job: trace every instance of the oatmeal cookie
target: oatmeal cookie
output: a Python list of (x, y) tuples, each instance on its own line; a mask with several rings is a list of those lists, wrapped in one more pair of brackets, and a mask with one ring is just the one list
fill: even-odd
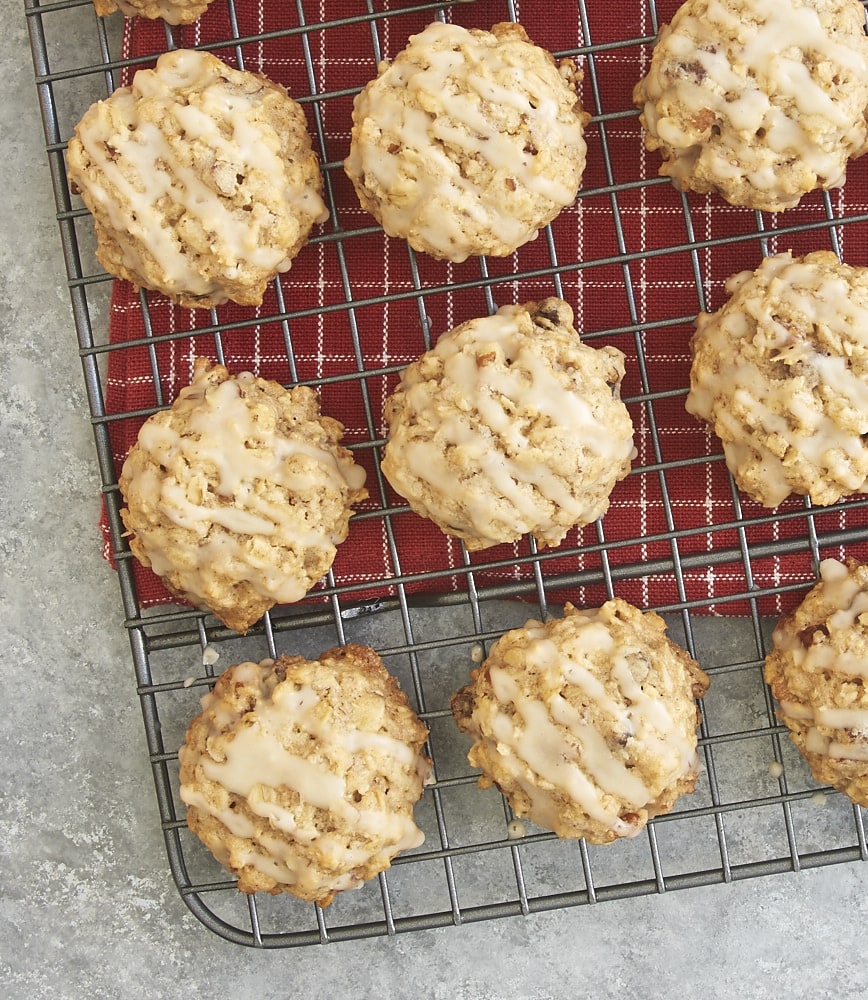
[(434, 347), (409, 366), (384, 409), (389, 431), (381, 468), (392, 486), (417, 513), (434, 521), (445, 533), (462, 538), (469, 549), (479, 549), (532, 534), (542, 546), (558, 545), (571, 527), (592, 522), (606, 511), (613, 486), (628, 474), (634, 453), (632, 420), (618, 393), (624, 373), (624, 355), (612, 346), (594, 349), (581, 343), (569, 304), (551, 297), (539, 303), (502, 307), (495, 315), (471, 320), (442, 335)]
[(170, 409), (156, 413), (145, 422), (123, 466), (119, 484), (126, 506), (121, 512), (133, 554), (157, 574), (172, 593), (198, 607), (207, 608), (231, 628), (243, 633), (273, 605), (298, 602), (331, 567), (339, 544), (346, 538), (352, 505), (367, 497), (364, 471), (340, 443), (343, 428), (335, 419), (320, 415), (318, 396), (305, 385), (289, 389), (245, 372), (232, 377), (224, 367), (202, 358), (196, 360), (193, 382), (181, 392)]
[(615, 598), (598, 609), (582, 611), (567, 603), (563, 618), (544, 623), (533, 620), (499, 638), (482, 665), (471, 673), (472, 682), (452, 697), (452, 710), (459, 728), (475, 740), (467, 759), (482, 771), (479, 787), (498, 786), (515, 813), (566, 838), (583, 838), (598, 845), (640, 833), (650, 818), (670, 811), (679, 795), (694, 791), (699, 769), (696, 730), (699, 718), (695, 700), (704, 694), (710, 681), (695, 661), (667, 637), (664, 621)]
[(302, 108), (279, 85), (251, 73), (234, 70), (206, 51), (176, 50), (161, 55), (154, 70), (138, 70), (131, 87), (119, 88), (108, 99), (93, 104), (78, 124), (68, 149), (68, 175), (73, 190), (79, 193), (94, 219), (98, 259), (109, 273), (145, 288), (159, 291), (188, 308), (208, 308), (230, 300), (243, 305), (260, 305), (267, 283), (285, 270), (308, 240), (311, 228), (328, 215), (321, 197), (322, 179)]
[(723, 443), (727, 464), (741, 489), (767, 508), (776, 506), (792, 493), (810, 496), (814, 504), (827, 505), (868, 486), (868, 268), (845, 266), (832, 252), (818, 251), (797, 259), (787, 252), (766, 258), (757, 270), (738, 273), (726, 283), (730, 299), (715, 314), (700, 313), (692, 341), (691, 389), (685, 403), (689, 412), (708, 422)]
[(779, 704), (778, 716), (786, 724), (795, 747), (801, 752), (818, 782), (833, 786), (861, 806), (868, 807), (868, 587), (868, 567), (851, 558), (843, 562), (828, 558), (820, 564), (820, 579), (795, 610), (780, 620), (773, 634), (772, 649), (765, 661), (765, 678)]
[(162, 19), (171, 25), (191, 24), (209, 7), (213, 0), (94, 0), (94, 6), (98, 16), (106, 16), (119, 10), (127, 17), (139, 16), (149, 19)]
[(419, 846), (425, 839), (412, 814), (432, 771), (423, 749), (428, 730), (414, 714), (403, 692), (372, 648), (352, 645), (323, 652), (315, 661), (292, 655), (258, 663), (246, 662), (229, 668), (202, 701), (202, 712), (189, 725), (180, 756), (180, 797), (187, 807), (187, 825), (236, 878), (242, 892), (288, 893), (324, 906), (340, 891), (355, 888), (389, 867), (396, 854)]
[(647, 75), (636, 86), (633, 99), (641, 111), (647, 149), (662, 152), (661, 174), (669, 176), (681, 190), (716, 192), (733, 205), (774, 212), (794, 207), (806, 192), (842, 186), (848, 162), (868, 150), (868, 54), (864, 7), (856, 0), (687, 0), (659, 33)]
[(355, 98), (351, 147), (344, 165), (363, 207), (379, 221), (388, 235), (405, 238), (414, 249), (458, 263), (473, 255), (505, 256), (529, 241), (575, 199), (585, 166), (586, 148), (583, 132), (589, 116), (583, 111), (576, 89), (579, 74), (572, 60), (555, 61), (551, 54), (533, 44), (520, 24), (495, 24), (490, 32), (436, 21), (410, 40), (393, 62), (380, 64), (378, 76)]

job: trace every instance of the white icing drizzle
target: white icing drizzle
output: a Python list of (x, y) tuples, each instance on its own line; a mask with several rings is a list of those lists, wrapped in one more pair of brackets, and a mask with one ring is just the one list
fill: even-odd
[(818, 707), (815, 711), (814, 718), (819, 725), (837, 729), (845, 729), (868, 732), (868, 709)]
[[(806, 646), (799, 633), (789, 628), (779, 627), (775, 629), (773, 640), (775, 648), (791, 657), (797, 669), (819, 674), (825, 671), (832, 671), (843, 676), (868, 678), (868, 658), (848, 649), (846, 634), (860, 624), (861, 617), (868, 612), (868, 591), (858, 578), (850, 573), (846, 565), (834, 559), (826, 559), (820, 565), (819, 599), (825, 607), (832, 609), (821, 624), (825, 627), (814, 630), (810, 645)], [(790, 703), (781, 703), (786, 715), (797, 718), (798, 707)], [(868, 708), (863, 715), (868, 725)], [(803, 711), (811, 713), (806, 706)]]
[[(225, 263), (225, 277), (233, 278), (241, 260), (263, 272), (289, 270), (288, 247), (269, 246), (259, 238), (272, 217), (264, 204), (252, 203), (249, 211), (238, 212), (203, 180), (199, 163), (184, 163), (188, 140), (205, 143), (215, 162), (231, 164), (233, 173), (259, 171), (278, 179), (287, 177), (276, 139), (250, 122), (258, 95), (228, 89), (217, 73), (222, 64), (200, 51), (178, 49), (161, 55), (154, 70), (137, 71), (131, 87), (116, 91), (110, 99), (114, 114), (98, 119), (99, 104), (85, 116), (77, 135), (89, 158), (102, 174), (103, 184), (96, 175), (88, 186), (89, 194), (106, 213), (118, 235), (126, 266), (134, 273), (141, 271), (141, 246), (145, 247), (165, 273), (167, 285), (191, 295), (204, 296), (216, 291), (215, 281), (201, 273), (194, 256), (183, 252), (183, 221), (170, 226), (163, 214), (181, 205), (185, 217), (196, 218), (213, 242), (213, 257)], [(320, 222), (328, 213), (316, 189), (285, 184), (282, 193), (285, 203)], [(181, 103), (177, 91), (197, 92), (197, 106)], [(149, 119), (162, 113), (171, 125), (161, 127)], [(149, 102), (149, 113), (143, 116), (138, 105), (144, 100)], [(166, 134), (185, 136), (184, 142), (169, 141)], [(107, 135), (105, 127), (109, 122), (120, 122)]]
[[(354, 141), (347, 162), (348, 173), (392, 194), (379, 206), (387, 233), (407, 235), (424, 230), (427, 241), (448, 259), (463, 260), (470, 251), (456, 252), (468, 242), (462, 215), (485, 226), (502, 243), (514, 247), (526, 242), (537, 229), (502, 208), (506, 190), (480, 190), (478, 181), (463, 174), (460, 160), (476, 157), (498, 171), (506, 170), (516, 184), (562, 207), (574, 201), (578, 179), (574, 188), (540, 170), (540, 159), (522, 147), (522, 141), (497, 126), (485, 112), (486, 104), (513, 109), (517, 120), (533, 118), (536, 134), (564, 147), (576, 147), (576, 160), (584, 159), (583, 121), (577, 116), (572, 122), (558, 116), (558, 102), (552, 95), (552, 79), (545, 79), (530, 65), (521, 65), (522, 46), (497, 42), (492, 35), (474, 35), (460, 26), (435, 21), (411, 40), (409, 50), (415, 58), (400, 57), (391, 65), (383, 63), (372, 93), (363, 92), (356, 104), (377, 132), (400, 140), (401, 156), (385, 155), (380, 147)], [(435, 206), (460, 203), (462, 212), (443, 212)], [(470, 93), (462, 93), (455, 80), (469, 87)]]
[(864, 733), (868, 738), (868, 708), (839, 708), (824, 706), (812, 708), (803, 704), (786, 701), (780, 703), (782, 717), (799, 722), (816, 722), (818, 725), (833, 729), (847, 730), (859, 733)]
[[(735, 276), (730, 287), (739, 304), (727, 305), (714, 315), (701, 314), (697, 320), (695, 352), (713, 352), (719, 363), (711, 367), (694, 365), (690, 392), (685, 402), (688, 411), (712, 423), (723, 442), (728, 469), (734, 473), (759, 461), (764, 481), (762, 503), (775, 507), (794, 490), (788, 469), (793, 449), (824, 476), (841, 485), (841, 492), (868, 491), (863, 435), (868, 433), (868, 383), (847, 357), (848, 341), (861, 351), (868, 351), (868, 307), (854, 295), (843, 277), (783, 253), (765, 259), (757, 273), (765, 284), (748, 298), (739, 291), (751, 278), (750, 271)], [(789, 310), (803, 317), (798, 332), (774, 320), (775, 302), (784, 299)], [(796, 376), (801, 365), (809, 369), (822, 389), (822, 397), (806, 396)], [(828, 341), (843, 341), (842, 354), (828, 354), (821, 350), (811, 329), (829, 331)], [(773, 360), (785, 363), (793, 376), (770, 378), (767, 369)], [(859, 424), (859, 433), (844, 432), (835, 417), (842, 412)], [(741, 413), (753, 412), (753, 426), (762, 432), (746, 436)]]
[[(848, 650), (848, 632), (860, 626), (862, 617), (868, 610), (868, 593), (858, 577), (849, 570), (848, 566), (834, 559), (826, 559), (820, 565), (820, 581), (812, 593), (818, 604), (829, 610), (822, 621), (816, 622), (808, 646), (803, 631), (789, 619), (789, 625), (776, 627), (773, 637), (774, 649), (792, 661), (793, 669), (819, 675), (830, 674), (839, 677), (842, 684), (849, 678), (868, 678), (868, 664), (865, 657)], [(808, 752), (845, 760), (868, 760), (868, 706), (809, 704), (787, 700), (780, 700), (780, 713), (783, 719), (807, 728), (805, 732), (805, 747)], [(829, 730), (848, 733), (854, 741), (846, 742), (836, 738)]]
[[(218, 782), (229, 791), (247, 799), (254, 812), (258, 811), (256, 803), (251, 801), (251, 793), (254, 787), (260, 785), (275, 787), (285, 786), (298, 792), (300, 797), (317, 808), (328, 809), (338, 804), (340, 812), (345, 812), (342, 796), (345, 790), (345, 782), (341, 776), (332, 774), (323, 767), (287, 752), (282, 743), (268, 726), (268, 712), (260, 708), (257, 723), (238, 730), (227, 748), (225, 761), (218, 762), (202, 758), (202, 773), (212, 781)], [(274, 719), (276, 725), (282, 724), (279, 719)]]
[[(783, 159), (790, 157), (800, 160), (828, 188), (843, 185), (847, 150), (864, 145), (864, 121), (851, 121), (847, 100), (837, 100), (834, 88), (825, 87), (811, 74), (810, 63), (844, 68), (856, 81), (868, 78), (867, 50), (853, 39), (826, 29), (813, 5), (774, 0), (752, 0), (748, 19), (739, 6), (710, 0), (705, 10), (701, 5), (695, 14), (683, 9), (661, 34), (660, 51), (669, 57), (647, 76), (644, 113), (648, 130), (673, 149), (689, 149), (697, 143), (696, 122), (713, 113), (712, 120), (728, 122), (734, 133), (716, 156), (713, 143), (696, 144), (693, 156), (678, 156), (670, 164), (672, 177), (687, 180), (698, 156), (715, 156), (714, 173), (724, 177), (731, 157), (730, 177), (744, 173), (743, 161), (754, 162), (749, 150), (758, 144), (757, 133), (764, 135), (763, 141)], [(780, 184), (771, 157), (748, 174), (752, 187), (773, 192)], [(819, 119), (826, 131), (837, 130), (839, 141), (818, 142), (809, 132)], [(672, 74), (663, 67), (678, 62), (702, 67), (702, 74)], [(677, 116), (664, 113), (670, 106), (683, 109)], [(717, 37), (733, 40), (729, 43), (710, 44)], [(702, 85), (698, 77), (709, 78), (715, 86)], [(740, 144), (745, 145), (746, 157), (736, 155)]]
[(789, 718), (799, 721), (806, 721), (813, 720), (813, 710), (808, 706), (801, 703), (785, 700), (781, 700), (780, 705), (782, 714)]
[(829, 741), (827, 753), (829, 757), (842, 760), (863, 761), (868, 761), (868, 744), (842, 743), (833, 740)]
[[(505, 306), (492, 316), (480, 318), (473, 325), (442, 336), (431, 352), (442, 360), (442, 382), (457, 387), (457, 394), (469, 402), (466, 409), (455, 406), (438, 407), (432, 397), (438, 389), (420, 373), (408, 368), (402, 382), (407, 412), (423, 414), (432, 431), (428, 438), (406, 435), (401, 440), (401, 462), (411, 475), (432, 486), (435, 496), (456, 474), (446, 455), (452, 448), (460, 450), (474, 469), (514, 508), (519, 533), (531, 530), (538, 537), (563, 537), (563, 524), (589, 523), (602, 513), (598, 496), (591, 501), (578, 490), (574, 495), (568, 482), (544, 462), (532, 459), (519, 417), (544, 415), (563, 433), (601, 459), (607, 467), (621, 468), (635, 455), (632, 438), (610, 433), (578, 391), (561, 383), (545, 358), (534, 350), (532, 337), (521, 333), (516, 307)], [(470, 533), (487, 539), (491, 532), (490, 492), (470, 489), (458, 493)], [(508, 361), (508, 367), (478, 364), (480, 357), (496, 347)], [(492, 437), (502, 439), (502, 446), (493, 448)]]
[(816, 727), (810, 726), (805, 735), (805, 748), (808, 753), (814, 753), (824, 755), (828, 755), (830, 744), (831, 742), (828, 736), (823, 735)]
[[(364, 468), (296, 435), (281, 435), (255, 417), (256, 410), (245, 402), (245, 391), (256, 379), (246, 371), (217, 385), (198, 379), (182, 391), (174, 407), (190, 432), (181, 435), (170, 423), (155, 420), (144, 423), (138, 438), (139, 446), (156, 458), (169, 474), (159, 477), (155, 471), (137, 477), (135, 486), (144, 509), (160, 508), (164, 516), (182, 528), (196, 533), (201, 541), (190, 558), (199, 566), (235, 564), (239, 580), (249, 578), (251, 554), (242, 547), (246, 536), (261, 535), (304, 549), (329, 543), (327, 532), (297, 515), (291, 504), (275, 503), (261, 493), (262, 482), (300, 497), (327, 487), (341, 494), (361, 489), (365, 479)], [(306, 581), (280, 571), (279, 566), (256, 565), (256, 579), (278, 603), (293, 603), (307, 593)], [(176, 568), (154, 545), (147, 550), (154, 572), (164, 577)], [(215, 505), (206, 477), (190, 474), (197, 468), (216, 468), (215, 492), (223, 502)], [(209, 531), (214, 524), (224, 527), (224, 532)], [(263, 405), (274, 405), (261, 396)]]
[[(306, 885), (312, 878), (310, 866), (293, 845), (302, 844), (314, 849), (319, 865), (344, 871), (370, 859), (370, 850), (350, 848), (345, 837), (320, 832), (315, 821), (307, 825), (300, 823), (299, 814), (275, 801), (272, 790), (291, 789), (297, 793), (302, 802), (331, 813), (353, 832), (379, 843), (389, 856), (419, 846), (425, 838), (410, 815), (356, 805), (349, 796), (345, 777), (330, 770), (324, 762), (306, 759), (288, 751), (279, 733), (301, 730), (348, 757), (369, 751), (396, 759), (406, 766), (415, 766), (423, 780), (428, 776), (427, 761), (404, 743), (382, 732), (343, 732), (326, 722), (317, 721), (314, 710), (320, 699), (314, 688), (283, 683), (276, 686), (271, 703), (260, 702), (250, 725), (239, 727), (224, 748), (225, 759), (219, 761), (203, 754), (198, 765), (204, 777), (245, 800), (248, 809), (265, 820), (279, 836), (264, 832), (238, 810), (217, 805), (201, 792), (183, 783), (180, 790), (181, 801), (217, 819), (232, 833), (255, 844), (233, 859), (233, 863), (248, 864), (285, 884)], [(357, 880), (348, 872), (329, 883), (335, 891), (352, 886)], [(243, 670), (235, 667), (237, 683), (245, 683)], [(212, 708), (213, 695), (205, 695), (203, 705)], [(179, 753), (182, 762), (189, 751), (184, 746)]]
[[(868, 761), (868, 742), (844, 742), (836, 740), (820, 731), (817, 727), (811, 725), (805, 733), (805, 752), (821, 755), (840, 760)], [(863, 735), (868, 735), (868, 712), (861, 720), (857, 732)], [(818, 723), (830, 725), (832, 723), (825, 723), (818, 717)]]
[[(650, 789), (629, 765), (612, 751), (598, 729), (584, 720), (579, 712), (559, 693), (564, 683), (575, 684), (614, 720), (614, 729), (629, 735), (637, 749), (658, 755), (667, 771), (680, 777), (696, 767), (695, 742), (675, 724), (663, 701), (647, 695), (633, 677), (629, 667), (603, 623), (592, 612), (585, 615), (582, 628), (563, 650), (546, 637), (542, 624), (530, 622), (525, 626), (530, 640), (521, 652), (528, 672), (542, 674), (545, 686), (554, 692), (545, 703), (529, 696), (507, 669), (492, 665), (488, 671), (497, 704), (514, 707), (515, 715), (499, 710), (492, 721), (493, 737), (510, 751), (498, 755), (533, 801), (542, 821), (554, 826), (551, 802), (522, 770), (524, 764), (545, 783), (566, 793), (592, 818), (621, 836), (632, 836), (637, 830), (617, 814), (623, 802), (641, 809), (660, 791)], [(606, 693), (602, 682), (580, 663), (586, 652), (599, 649), (614, 651), (612, 677), (616, 680), (620, 694), (617, 700)]]

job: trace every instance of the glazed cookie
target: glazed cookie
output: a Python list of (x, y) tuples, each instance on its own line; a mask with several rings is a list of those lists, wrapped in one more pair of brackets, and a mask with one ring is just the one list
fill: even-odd
[(180, 755), (180, 797), (187, 807), (187, 824), (222, 865), (237, 877), (242, 892), (287, 893), (326, 906), (338, 892), (355, 888), (389, 867), (396, 854), (419, 846), (425, 838), (413, 819), (413, 809), (431, 775), (431, 763), (422, 751), (428, 731), (413, 712), (403, 692), (372, 648), (355, 645), (325, 651), (315, 661), (296, 656), (234, 665), (219, 678), (213, 690), (202, 699), (202, 713), (190, 724)]
[(116, 11), (120, 11), (127, 17), (139, 16), (150, 19), (162, 19), (171, 25), (191, 24), (206, 10), (213, 0), (94, 0), (94, 6), (98, 16), (106, 16)]
[(582, 109), (576, 88), (580, 76), (572, 60), (555, 61), (551, 54), (533, 44), (520, 24), (495, 24), (490, 32), (436, 22), (414, 37), (392, 63), (381, 62), (378, 75), (355, 99), (350, 153), (344, 165), (363, 207), (375, 216), (388, 235), (405, 238), (414, 249), (458, 263), (473, 255), (505, 256), (529, 241), (575, 199), (585, 166), (586, 148), (583, 132), (589, 117)]
[(591, 348), (581, 343), (568, 304), (551, 297), (539, 303), (502, 307), (495, 315), (469, 321), (441, 336), (435, 347), (409, 366), (384, 408), (389, 430), (381, 468), (391, 485), (417, 513), (434, 521), (445, 533), (462, 538), (471, 551), (532, 534), (542, 546), (558, 545), (571, 527), (590, 523), (606, 511), (614, 484), (627, 475), (634, 453), (632, 420), (618, 393), (624, 373), (624, 357), (615, 347)]
[(741, 489), (766, 507), (775, 507), (791, 493), (809, 496), (815, 504), (828, 505), (851, 493), (868, 490), (868, 269), (843, 265), (832, 252), (819, 251), (795, 259), (787, 252), (764, 259), (758, 270), (738, 273), (726, 283), (730, 299), (714, 314), (700, 313), (692, 341), (691, 389), (685, 403), (689, 412), (708, 422), (723, 443), (727, 465)]
[(833, 786), (859, 805), (868, 807), (868, 631), (868, 567), (848, 558), (844, 564), (829, 558), (820, 564), (820, 579), (795, 610), (781, 619), (773, 633), (772, 650), (765, 660), (765, 678), (779, 704), (778, 715), (788, 729), (793, 742), (805, 758), (817, 782)]
[(268, 281), (290, 268), (292, 260), (307, 242), (312, 226), (328, 217), (321, 195), (322, 179), (302, 109), (280, 86), (252, 73), (236, 71), (205, 51), (177, 50), (159, 56), (155, 69), (137, 71), (132, 86), (118, 89), (106, 100), (92, 105), (77, 125), (67, 153), (69, 181), (94, 217), (98, 259), (109, 273), (144, 288), (160, 291), (184, 307), (207, 308), (230, 300), (245, 305), (260, 304)]
[(229, 627), (243, 633), (274, 605), (297, 602), (328, 572), (336, 556), (336, 546), (346, 538), (352, 505), (367, 497), (364, 471), (340, 443), (343, 428), (336, 420), (320, 415), (318, 396), (307, 386), (288, 389), (245, 372), (231, 378), (226, 368), (202, 358), (196, 360), (193, 382), (182, 390), (171, 408), (154, 414), (145, 422), (123, 466), (119, 484), (126, 506), (121, 512), (133, 554), (158, 575), (173, 594), (215, 614)]
[(458, 726), (475, 740), (467, 759), (482, 771), (479, 787), (498, 786), (515, 813), (553, 831), (561, 838), (583, 838), (598, 845), (640, 833), (650, 818), (670, 811), (679, 796), (693, 791), (698, 776), (697, 737), (698, 712), (694, 700), (705, 693), (710, 680), (687, 653), (667, 638), (664, 620), (615, 598), (598, 609), (581, 611), (567, 603), (562, 620), (530, 621), (497, 640), (483, 664), (471, 673), (472, 683), (452, 697), (452, 710)]
[(767, 211), (778, 211), (795, 206), (805, 192), (842, 186), (848, 161), (868, 150), (868, 39), (865, 34), (865, 11), (859, 0), (687, 0), (659, 34), (648, 73), (634, 89), (634, 100), (641, 112), (646, 148), (662, 153), (661, 174), (669, 176), (679, 188), (701, 193), (716, 192), (732, 204)]

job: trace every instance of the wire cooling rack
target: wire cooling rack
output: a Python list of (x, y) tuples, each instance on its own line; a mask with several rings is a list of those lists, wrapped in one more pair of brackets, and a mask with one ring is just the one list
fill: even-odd
[[(250, 27), (233, 0), (215, 0), (210, 13), (229, 26), (225, 37), (187, 36), (160, 25), (153, 53), (135, 54), (123, 42), (123, 19), (96, 19), (90, 0), (24, 1), (72, 306), (106, 501), (106, 531), (117, 570), (168, 859), (183, 899), (207, 927), (234, 942), (261, 947), (287, 947), (509, 916), (866, 858), (862, 813), (841, 796), (816, 785), (778, 723), (761, 673), (774, 617), (801, 597), (823, 557), (858, 553), (868, 536), (866, 500), (860, 496), (821, 510), (795, 499), (770, 512), (754, 507), (733, 489), (714, 438), (682, 416), (688, 369), (686, 346), (695, 312), (721, 304), (725, 277), (773, 251), (832, 248), (851, 263), (868, 264), (868, 164), (855, 164), (845, 191), (812, 195), (791, 212), (771, 217), (676, 192), (644, 151), (630, 92), (645, 67), (658, 26), (672, 15), (675, 2), (561, 3), (554, 17), (512, 0), (443, 4), (324, 0), (263, 4), (269, 14)], [(305, 107), (321, 153), (331, 219), (275, 288), (270, 308), (256, 312), (254, 336), (277, 330), (285, 381), (308, 382), (336, 404), (355, 392), (359, 419), (348, 427), (350, 445), (369, 467), (370, 503), (355, 517), (353, 531), (372, 531), (385, 559), (381, 578), (353, 576), (353, 533), (343, 549), (349, 555), (307, 602), (274, 612), (242, 639), (203, 614), (153, 600), (123, 541), (117, 487), (118, 431), (170, 401), (179, 374), (167, 371), (207, 342), (217, 358), (233, 361), (232, 335), (247, 323), (216, 312), (182, 324), (151, 295), (125, 300), (141, 316), (142, 336), (117, 342), (119, 292), (95, 261), (90, 218), (66, 185), (64, 149), (78, 116), (159, 51), (182, 44), (204, 44), (249, 69), (268, 65), (269, 51), (288, 44), (296, 68), (293, 93)], [(186, 829), (177, 787), (177, 746), (213, 676), (230, 663), (286, 653), (312, 654), (344, 642), (365, 642), (379, 650), (429, 727), (437, 779), (417, 810), (427, 841), (374, 880), (324, 909), (286, 897), (245, 897)], [(569, 300), (588, 343), (614, 343), (626, 353), (630, 370), (624, 393), (636, 425), (640, 458), (605, 518), (545, 553), (528, 543), (471, 556), (457, 545), (432, 557), (420, 540), (420, 523), (388, 491), (375, 465), (383, 437), (379, 406), (401, 367), (450, 325), (501, 305), (550, 294)], [(666, 614), (672, 638), (686, 646), (712, 676), (700, 730), (704, 768), (698, 789), (636, 839), (601, 847), (559, 840), (527, 823), (521, 839), (509, 839), (510, 812), (497, 792), (478, 790), (447, 705), (491, 640), (528, 617), (556, 614), (565, 599), (590, 606), (616, 593)], [(579, 199), (535, 241), (507, 260), (435, 266), (385, 238), (349, 195), (342, 172), (352, 97), (411, 33), (437, 17), (484, 28), (501, 19), (533, 23), (535, 40), (584, 68), (583, 103), (590, 112), (588, 169)], [(106, 370), (133, 351), (145, 352), (151, 400), (118, 412), (107, 405)], [(333, 339), (311, 349), (306, 325), (326, 316)], [(383, 346), (398, 325), (407, 333), (389, 353)], [(305, 279), (303, 255), (322, 265)]]

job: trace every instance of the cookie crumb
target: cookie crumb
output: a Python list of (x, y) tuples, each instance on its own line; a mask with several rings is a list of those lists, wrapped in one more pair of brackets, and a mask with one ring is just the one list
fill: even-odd
[(219, 660), (220, 655), (216, 648), (209, 644), (203, 649), (202, 658), (202, 664), (205, 666), (210, 666), (215, 664)]
[(783, 765), (777, 761), (772, 761), (769, 765), (768, 769), (771, 776), (776, 779), (780, 778), (783, 774), (784, 770)]
[(513, 840), (521, 839), (525, 837), (527, 833), (526, 826), (519, 820), (515, 819), (510, 821), (507, 828), (507, 833), (508, 839)]

